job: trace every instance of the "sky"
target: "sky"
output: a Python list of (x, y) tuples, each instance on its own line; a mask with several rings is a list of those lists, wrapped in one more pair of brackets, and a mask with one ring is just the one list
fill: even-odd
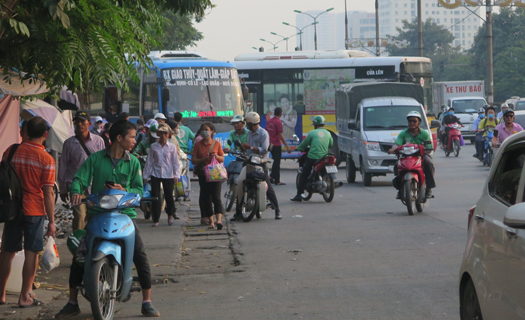
[[(196, 51), (211, 59), (232, 61), (236, 55), (243, 53), (258, 52), (251, 47), (258, 47), (262, 45), (268, 48), (272, 45), (259, 40), (263, 38), (276, 43), (280, 38), (269, 33), (273, 32), (285, 36), (295, 35), (295, 28), (281, 24), (285, 22), (295, 25), (295, 10), (307, 11), (312, 10), (325, 10), (333, 7), (333, 12), (344, 12), (345, 0), (217, 0), (212, 0), (216, 7), (208, 11), (203, 22), (193, 24), (199, 31), (203, 33), (204, 39), (198, 42), (196, 47), (189, 47), (188, 50)], [(346, 0), (348, 11), (375, 11), (375, 0)], [(289, 40), (290, 51), (295, 45), (295, 40)]]

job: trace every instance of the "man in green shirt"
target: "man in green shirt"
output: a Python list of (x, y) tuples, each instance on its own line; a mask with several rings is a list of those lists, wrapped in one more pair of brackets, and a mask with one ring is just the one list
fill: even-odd
[[(134, 124), (126, 120), (119, 120), (112, 125), (109, 133), (112, 144), (107, 149), (91, 154), (78, 170), (71, 185), (71, 205), (80, 205), (84, 191), (91, 185), (91, 193), (97, 193), (108, 188), (121, 190), (142, 195), (143, 186), (142, 179), (142, 172), (138, 159), (129, 154), (136, 142), (136, 128)], [(160, 316), (160, 312), (154, 308), (151, 302), (151, 272), (145, 249), (138, 227), (134, 220), (135, 232), (135, 244), (133, 261), (136, 268), (142, 290), (143, 299), (141, 311), (143, 315), (154, 317)], [(69, 284), (70, 288), (69, 300), (66, 306), (54, 317), (58, 319), (67, 318), (80, 313), (78, 305), (78, 288), (82, 282), (84, 268), (74, 261), (71, 265)], [(135, 208), (126, 208), (120, 212), (126, 214), (132, 219), (136, 218)], [(87, 214), (96, 214), (98, 210), (90, 209)], [(114, 181), (113, 185), (106, 185), (107, 180)]]
[(223, 148), (225, 152), (229, 152), (231, 149), (235, 151), (241, 148), (233, 144), (236, 139), (240, 140), (241, 144), (247, 143), (248, 130), (245, 127), (245, 118), (241, 115), (237, 115), (229, 122), (233, 126), (235, 130), (230, 131), (228, 139), (230, 148)]
[(174, 115), (174, 120), (179, 123), (179, 134), (177, 135), (177, 139), (179, 143), (179, 145), (182, 151), (188, 154), (190, 153), (189, 142), (191, 140), (193, 141), (195, 138), (195, 134), (187, 127), (183, 125), (182, 124), (183, 117), (181, 113), (177, 111)]
[[(427, 150), (432, 150), (432, 141), (429, 133), (425, 130), (421, 130), (420, 125), (422, 118), (420, 113), (416, 111), (411, 111), (407, 116), (408, 124), (409, 128), (402, 131), (398, 136), (392, 148), (387, 152), (392, 155), (399, 146), (409, 143), (420, 145), (424, 145)], [(431, 189), (436, 187), (434, 176), (435, 174), (435, 169), (430, 155), (426, 153), (423, 157), (423, 172), (425, 176), (426, 185), (425, 196), (427, 198), (432, 198), (432, 191)], [(394, 187), (399, 190), (400, 183), (398, 175), (397, 164), (395, 164), (394, 171), (395, 177), (393, 181)], [(399, 194), (398, 192), (397, 198), (399, 198)]]
[(310, 173), (315, 162), (323, 157), (328, 153), (328, 149), (333, 146), (333, 139), (329, 131), (324, 129), (325, 119), (322, 115), (316, 115), (313, 120), (314, 130), (310, 131), (307, 136), (296, 149), (297, 151), (301, 151), (309, 146), (310, 148), (305, 162), (302, 168), (302, 172), (297, 187), (297, 195), (293, 198), (289, 200), (299, 202), (303, 200), (302, 196)]

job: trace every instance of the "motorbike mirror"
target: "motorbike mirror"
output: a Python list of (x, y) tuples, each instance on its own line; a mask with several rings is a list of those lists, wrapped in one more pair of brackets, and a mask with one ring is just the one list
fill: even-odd
[(299, 137), (295, 134), (293, 134), (293, 138), (298, 142), (299, 142)]
[(241, 141), (239, 139), (235, 139), (234, 141), (234, 145), (240, 148), (241, 148), (241, 150), (245, 151), (244, 147), (242, 145)]
[(232, 145), (232, 143), (230, 139), (228, 139), (227, 142), (228, 145)]
[(431, 120), (431, 129), (438, 128), (442, 125), (440, 123), (438, 120)]

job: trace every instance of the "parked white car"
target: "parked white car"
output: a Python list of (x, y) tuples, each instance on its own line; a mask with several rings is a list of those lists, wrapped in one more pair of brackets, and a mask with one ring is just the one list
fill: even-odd
[(475, 207), (470, 210), (468, 218), (468, 239), (460, 272), (459, 286), (460, 306), (461, 319), (499, 319), (511, 320), (516, 319), (525, 319), (525, 173), (523, 169), (525, 160), (525, 132), (520, 132), (506, 139), (502, 145), (496, 157), (492, 166), (481, 196)]

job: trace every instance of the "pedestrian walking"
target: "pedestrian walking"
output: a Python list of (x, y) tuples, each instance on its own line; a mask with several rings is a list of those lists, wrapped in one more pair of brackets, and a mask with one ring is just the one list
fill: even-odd
[[(220, 163), (224, 163), (224, 153), (219, 141), (212, 139), (215, 133), (215, 126), (211, 123), (207, 122), (202, 124), (199, 130), (202, 139), (194, 144), (192, 156), (192, 162), (194, 165), (194, 173), (198, 175), (200, 190), (199, 201), (199, 205), (201, 212), (201, 224), (210, 224), (209, 229), (214, 229), (216, 226), (220, 231), (223, 227), (222, 222), (223, 207), (221, 199), (221, 182), (207, 182), (203, 167), (211, 163), (213, 157)], [(214, 212), (216, 216), (216, 223), (214, 220)]]
[[(89, 155), (105, 148), (104, 140), (99, 136), (90, 132), (89, 127), (91, 123), (89, 114), (84, 111), (78, 111), (73, 119), (75, 126), (75, 136), (69, 138), (64, 142), (62, 154), (60, 159), (60, 163), (58, 175), (58, 181), (61, 200), (65, 203), (69, 202), (69, 192), (74, 177), (77, 171)], [(73, 220), (72, 227), (73, 231), (81, 229), (84, 229), (86, 221), (86, 205), (83, 203), (77, 206), (73, 206)], [(89, 194), (89, 189), (86, 189), (85, 195)]]
[(282, 108), (278, 107), (274, 109), (274, 116), (267, 122), (266, 129), (269, 135), (270, 147), (270, 151), (272, 155), (273, 161), (270, 177), (271, 182), (277, 185), (286, 185), (280, 179), (280, 167), (282, 155), (282, 144), (284, 144), (286, 148), (288, 153), (291, 153), (291, 149), (288, 145), (283, 135), (283, 125), (281, 121), (282, 113)]
[[(165, 123), (160, 123), (156, 133), (159, 137), (158, 142), (153, 143), (147, 158), (143, 173), (144, 185), (151, 178), (151, 189), (152, 197), (159, 197), (161, 191), (160, 187), (162, 183), (166, 204), (166, 212), (168, 216), (168, 224), (171, 225), (174, 223), (174, 219), (180, 219), (176, 214), (176, 210), (173, 192), (174, 186), (180, 178), (180, 165), (176, 146), (169, 142), (169, 136), (171, 132), (170, 126)], [(153, 228), (158, 226), (161, 213), (161, 205), (158, 201), (154, 201), (152, 205), (152, 212)]]
[(6, 160), (12, 148), (17, 148), (12, 158), (11, 163), (19, 178), (21, 184), (23, 197), (23, 218), (4, 223), (0, 256), (0, 304), (6, 304), (6, 286), (11, 270), (12, 261), (16, 253), (24, 249), (25, 259), (22, 272), (22, 285), (17, 305), (22, 308), (42, 305), (31, 292), (38, 265), (38, 253), (44, 250), (44, 223), (46, 216), (49, 222), (46, 236), (55, 237), (56, 228), (54, 217), (54, 193), (53, 189), (55, 181), (55, 163), (53, 157), (45, 151), (43, 144), (48, 134), (48, 124), (42, 117), (35, 117), (27, 122), (27, 139), (19, 145), (13, 145), (5, 151), (2, 159)]
[(188, 154), (190, 153), (189, 142), (190, 140), (194, 140), (196, 136), (189, 128), (183, 125), (183, 117), (182, 113), (178, 112), (177, 111), (174, 115), (174, 120), (179, 123), (179, 132), (177, 136), (179, 143), (180, 148), (186, 153)]

